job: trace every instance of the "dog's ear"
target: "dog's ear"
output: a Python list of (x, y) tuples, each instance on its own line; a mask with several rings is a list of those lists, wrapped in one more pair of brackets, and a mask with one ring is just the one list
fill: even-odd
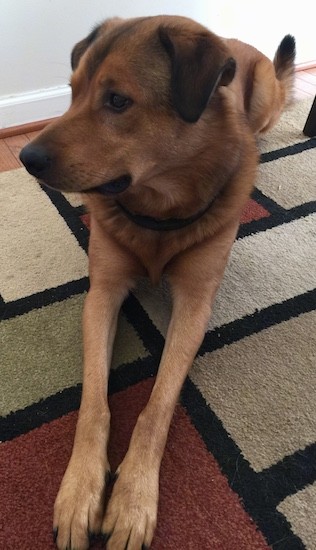
[(98, 36), (100, 30), (102, 25), (98, 25), (93, 29), (87, 37), (77, 43), (74, 47), (71, 54), (71, 63), (72, 71), (76, 69), (82, 56), (90, 45), (95, 41)]
[(232, 81), (236, 68), (236, 61), (229, 56), (229, 52), (226, 47), (217, 36), (207, 32), (198, 34), (188, 34), (180, 29), (164, 27), (159, 27), (159, 38), (171, 60), (171, 87), (173, 104), (180, 115), (185, 121), (193, 123), (199, 119), (218, 86), (226, 86)]

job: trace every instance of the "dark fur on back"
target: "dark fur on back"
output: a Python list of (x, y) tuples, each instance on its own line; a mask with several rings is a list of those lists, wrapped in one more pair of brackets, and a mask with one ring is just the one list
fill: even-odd
[(276, 73), (277, 80), (283, 80), (285, 84), (286, 100), (287, 104), (291, 102), (293, 94), (294, 71), (295, 67), (294, 63), (296, 54), (296, 47), (295, 38), (289, 34), (284, 37), (279, 46), (274, 57), (273, 61)]
[(275, 67), (277, 72), (288, 65), (292, 67), (295, 59), (296, 50), (296, 46), (295, 39), (292, 35), (289, 34), (284, 37), (279, 46), (275, 55), (274, 60)]

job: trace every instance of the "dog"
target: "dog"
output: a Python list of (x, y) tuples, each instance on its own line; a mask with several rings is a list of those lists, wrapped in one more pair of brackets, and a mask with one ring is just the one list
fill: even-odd
[[(190, 19), (173, 16), (156, 16), (124, 20), (116, 18), (104, 21), (73, 48), (71, 59), (73, 72), (71, 78), (72, 104), (65, 114), (45, 128), (39, 136), (21, 151), (20, 157), (27, 170), (43, 184), (63, 192), (81, 192), (91, 216), (89, 251), (90, 288), (84, 303), (83, 320), (84, 359), (83, 390), (72, 454), (55, 503), (54, 512), (55, 541), (60, 550), (83, 550), (89, 547), (89, 534), (103, 533), (109, 550), (137, 550), (150, 548), (157, 520), (159, 472), (169, 427), (181, 388), (205, 334), (212, 308), (239, 225), (240, 216), (254, 186), (258, 162), (257, 137), (276, 123), (283, 109), (291, 100), (296, 40), (289, 34), (280, 43), (273, 62), (254, 48), (237, 40), (221, 38)], [(110, 414), (107, 399), (107, 384), (118, 314), (123, 301), (139, 276), (147, 276), (156, 285), (163, 274), (168, 278), (173, 300), (173, 310), (158, 373), (149, 401), (137, 420), (127, 453), (118, 469), (110, 501), (105, 512), (105, 488), (110, 469), (106, 451), (110, 427)]]

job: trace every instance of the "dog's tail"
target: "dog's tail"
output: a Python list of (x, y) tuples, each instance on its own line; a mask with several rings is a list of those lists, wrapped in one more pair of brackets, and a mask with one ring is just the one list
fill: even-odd
[(277, 78), (283, 85), (285, 96), (285, 106), (291, 103), (293, 99), (294, 81), (294, 65), (296, 53), (296, 48), (295, 39), (292, 35), (288, 34), (282, 40), (276, 52), (273, 62)]

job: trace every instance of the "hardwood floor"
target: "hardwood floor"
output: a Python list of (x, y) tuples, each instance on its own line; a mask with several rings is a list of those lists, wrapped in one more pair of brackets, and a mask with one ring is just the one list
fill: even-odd
[[(21, 164), (18, 157), (20, 151), (22, 147), (40, 133), (40, 129), (32, 132), (28, 131), (25, 133), (21, 133), (17, 135), (9, 135), (11, 136), (0, 139), (0, 172), (21, 167)], [(295, 89), (295, 99), (298, 100), (310, 97), (312, 99), (316, 94), (316, 67), (296, 72)], [(13, 134), (11, 130), (9, 134)], [(27, 125), (28, 130), (30, 125)]]
[(30, 132), (31, 133), (22, 134), (1, 139), (0, 142), (0, 172), (13, 169), (18, 168), (22, 166), (20, 162), (18, 157), (19, 153), (23, 146), (33, 139), (37, 135), (41, 132), (40, 131)]
[(298, 99), (306, 98), (312, 96), (313, 98), (316, 94), (316, 67), (308, 70), (303, 71), (299, 71), (296, 73), (295, 92)]

